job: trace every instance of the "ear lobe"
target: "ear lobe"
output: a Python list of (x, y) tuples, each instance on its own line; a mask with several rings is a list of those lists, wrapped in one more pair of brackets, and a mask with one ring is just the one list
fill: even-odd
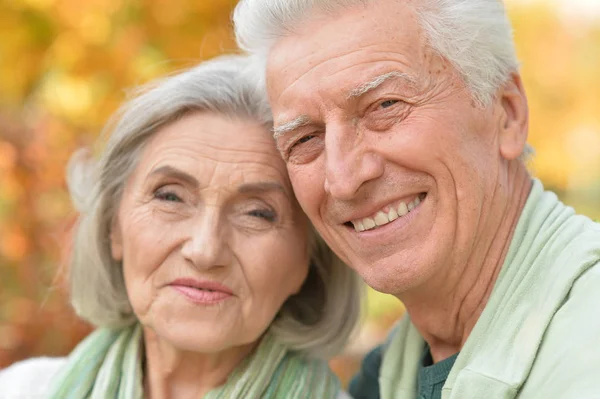
[(122, 261), (123, 257), (123, 246), (121, 230), (118, 222), (116, 216), (112, 222), (111, 229), (110, 238), (111, 250), (111, 254), (112, 258), (116, 261)]
[(527, 100), (521, 78), (518, 73), (512, 73), (509, 81), (504, 84), (499, 96), (502, 115), (499, 137), (500, 152), (504, 159), (511, 160), (518, 158), (523, 152), (527, 141), (529, 118)]

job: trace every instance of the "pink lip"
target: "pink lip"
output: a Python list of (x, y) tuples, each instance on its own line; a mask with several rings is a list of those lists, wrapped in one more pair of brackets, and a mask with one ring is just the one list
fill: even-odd
[(199, 304), (214, 304), (225, 300), (233, 296), (233, 292), (227, 287), (218, 283), (207, 281), (203, 281), (186, 278), (178, 279), (169, 284), (169, 285), (192, 301)]

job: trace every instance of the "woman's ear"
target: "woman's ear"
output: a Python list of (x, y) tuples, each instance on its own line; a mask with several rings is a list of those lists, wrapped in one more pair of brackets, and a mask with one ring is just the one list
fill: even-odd
[(115, 216), (111, 224), (110, 240), (111, 246), (111, 255), (114, 260), (120, 262), (123, 258), (123, 243), (120, 225), (116, 216)]
[(513, 73), (510, 78), (504, 85), (499, 94), (500, 105), (502, 114), (500, 122), (499, 143), (500, 151), (503, 158), (507, 160), (512, 160), (518, 158), (523, 152), (526, 145), (528, 133), (529, 115), (526, 95), (519, 73)]

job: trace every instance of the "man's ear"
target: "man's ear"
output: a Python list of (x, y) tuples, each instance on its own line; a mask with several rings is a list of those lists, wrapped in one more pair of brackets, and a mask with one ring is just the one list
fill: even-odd
[(514, 72), (500, 91), (498, 99), (500, 102), (501, 111), (499, 139), (500, 152), (504, 159), (511, 160), (518, 158), (523, 152), (527, 141), (529, 120), (529, 116), (527, 100), (525, 92), (520, 75)]
[(111, 248), (111, 255), (114, 260), (120, 262), (123, 258), (123, 243), (121, 229), (118, 220), (117, 216), (115, 216), (111, 224), (110, 240)]

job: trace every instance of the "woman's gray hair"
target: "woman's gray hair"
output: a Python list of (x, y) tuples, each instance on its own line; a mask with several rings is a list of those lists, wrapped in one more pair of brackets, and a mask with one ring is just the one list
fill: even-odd
[[(263, 89), (247, 56), (221, 56), (184, 72), (156, 81), (137, 90), (133, 98), (125, 103), (104, 129), (103, 136), (108, 136), (108, 141), (97, 160), (92, 159), (89, 152), (81, 151), (74, 154), (68, 167), (67, 180), (73, 201), (80, 214), (75, 233), (70, 272), (71, 302), (79, 316), (99, 327), (116, 327), (126, 325), (136, 320), (127, 295), (121, 264), (112, 258), (110, 240), (111, 228), (127, 180), (135, 168), (144, 145), (157, 130), (192, 112), (207, 111), (234, 117), (250, 118), (264, 124), (266, 131), (272, 127), (272, 119)], [(360, 281), (354, 272), (340, 261), (315, 232), (311, 230), (311, 265), (308, 277), (299, 293), (287, 299), (271, 326), (272, 330), (293, 349), (315, 356), (330, 356), (341, 350), (356, 324), (360, 312), (361, 288)]]
[[(451, 63), (461, 76), (475, 101), (481, 106), (489, 105), (498, 89), (510, 79), (512, 73), (518, 72), (519, 64), (514, 44), (512, 28), (501, 0), (394, 0), (405, 2), (413, 7), (431, 49)], [(367, 6), (375, 0), (240, 0), (233, 14), (233, 19), (238, 46), (243, 49), (258, 56), (263, 65), (274, 42), (283, 37), (290, 35), (308, 19), (318, 14), (334, 15), (342, 9), (360, 5)], [(523, 156), (524, 160), (534, 150), (528, 145)]]

